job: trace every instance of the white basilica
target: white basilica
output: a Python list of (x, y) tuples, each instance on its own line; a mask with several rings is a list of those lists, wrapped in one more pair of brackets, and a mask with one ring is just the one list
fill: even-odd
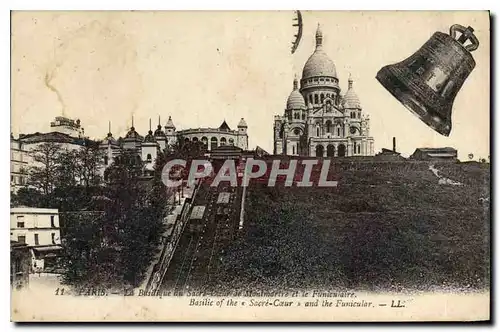
[(364, 115), (359, 99), (353, 88), (353, 81), (349, 76), (347, 93), (341, 96), (335, 64), (323, 50), (323, 37), (319, 24), (316, 34), (316, 48), (304, 66), (299, 90), (297, 78), (293, 83), (293, 90), (287, 99), (286, 108), (283, 116), (275, 116), (274, 125), (274, 154), (283, 155), (330, 157), (357, 156), (369, 156), (374, 155), (374, 141), (369, 132), (369, 117)]

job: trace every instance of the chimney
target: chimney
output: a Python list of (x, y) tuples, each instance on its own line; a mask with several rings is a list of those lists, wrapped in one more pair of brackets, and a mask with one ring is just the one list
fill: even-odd
[(393, 152), (396, 152), (396, 139), (397, 138), (393, 137)]

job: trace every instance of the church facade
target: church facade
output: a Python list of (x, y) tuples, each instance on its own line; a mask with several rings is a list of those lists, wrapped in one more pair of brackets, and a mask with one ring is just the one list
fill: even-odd
[(316, 34), (316, 48), (304, 66), (300, 83), (300, 88), (297, 78), (293, 81), (293, 89), (287, 100), (284, 114), (275, 116), (274, 123), (274, 154), (281, 155), (329, 157), (360, 156), (374, 156), (374, 139), (370, 135), (369, 117), (363, 112), (360, 101), (353, 87), (353, 80), (349, 76), (347, 92), (342, 96), (335, 65), (323, 49), (323, 35), (319, 25)]

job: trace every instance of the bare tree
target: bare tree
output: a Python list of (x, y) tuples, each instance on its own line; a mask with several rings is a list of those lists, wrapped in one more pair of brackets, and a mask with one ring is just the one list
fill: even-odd
[(36, 189), (46, 195), (50, 195), (54, 190), (56, 186), (60, 159), (61, 147), (57, 143), (47, 142), (39, 145), (34, 149), (30, 153), (35, 163), (29, 167), (28, 178), (27, 185)]

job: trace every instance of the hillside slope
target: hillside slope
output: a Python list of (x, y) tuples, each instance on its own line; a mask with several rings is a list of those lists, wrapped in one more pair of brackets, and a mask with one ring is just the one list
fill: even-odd
[[(209, 286), (212, 290), (299, 289), (331, 289), (348, 288), (372, 290), (383, 290), (478, 289), (488, 288), (490, 275), (489, 165), (474, 163), (434, 164), (407, 161), (403, 162), (356, 163), (348, 162), (335, 164), (339, 185), (334, 188), (267, 187), (264, 183), (253, 184), (248, 190), (245, 223), (241, 234), (220, 257), (218, 269)], [(441, 177), (454, 180), (450, 182), (440, 181)], [(430, 168), (438, 170), (438, 176)], [(460, 185), (445, 184), (459, 182)]]

